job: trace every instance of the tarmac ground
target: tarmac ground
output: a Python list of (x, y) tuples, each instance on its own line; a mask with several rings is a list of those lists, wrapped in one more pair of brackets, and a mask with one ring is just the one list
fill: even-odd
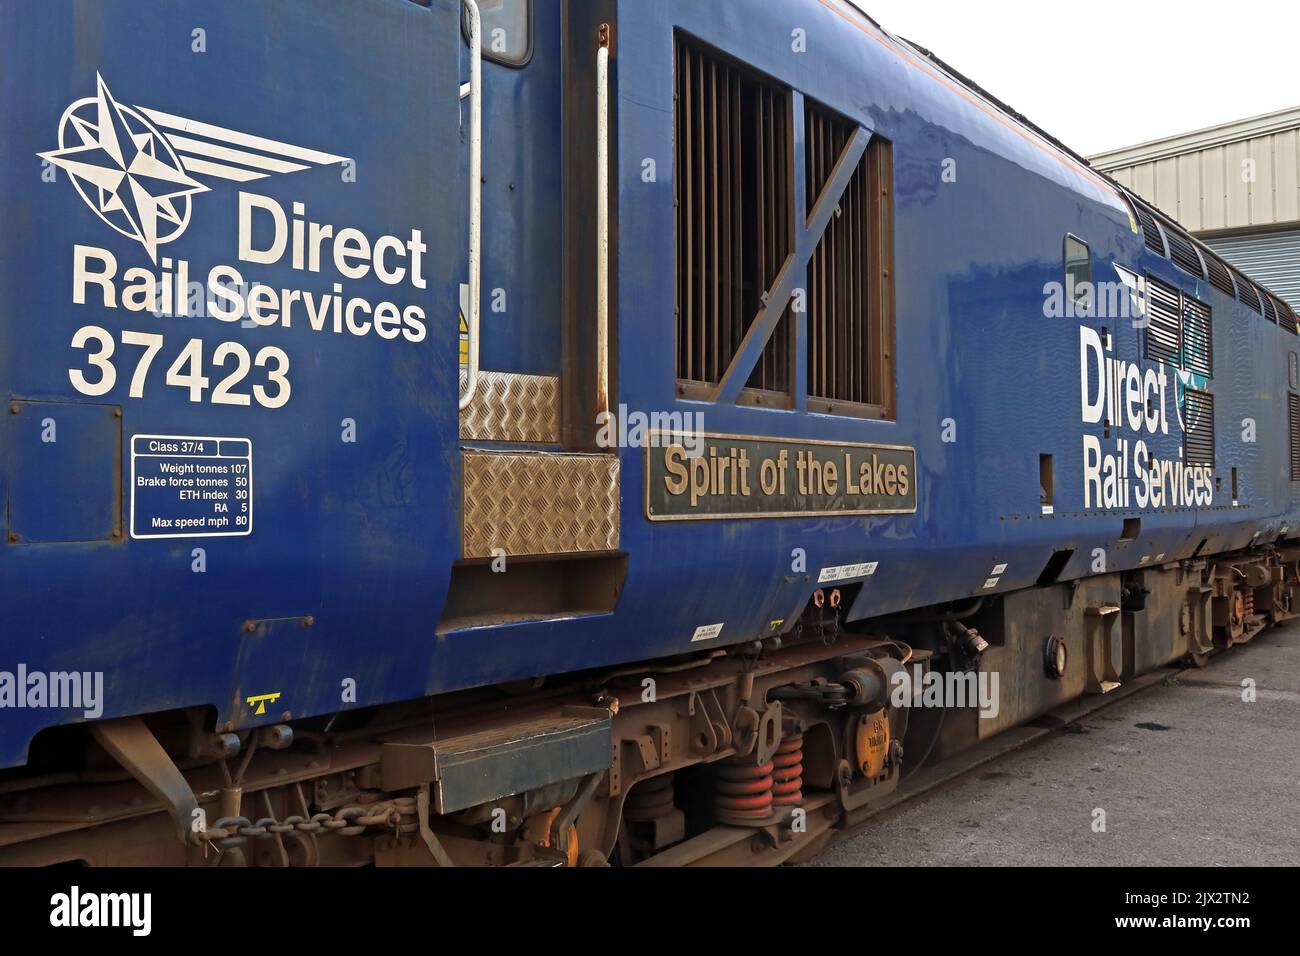
[(1266, 631), (1251, 642), (1215, 656), (1206, 668), (1173, 671), (1165, 680), (1069, 724), (1065, 728), (888, 811), (819, 856), (809, 865), (836, 866), (1034, 865), (1041, 866), (1195, 866), (1298, 865), (1300, 858), (1300, 621)]

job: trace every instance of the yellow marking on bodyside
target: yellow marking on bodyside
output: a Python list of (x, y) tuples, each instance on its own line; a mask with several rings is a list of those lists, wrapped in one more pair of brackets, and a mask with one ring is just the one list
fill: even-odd
[(273, 703), (278, 700), (282, 696), (279, 691), (274, 693), (249, 697), (245, 700), (250, 707), (256, 706), (255, 715), (264, 715), (266, 711), (265, 708), (267, 703)]

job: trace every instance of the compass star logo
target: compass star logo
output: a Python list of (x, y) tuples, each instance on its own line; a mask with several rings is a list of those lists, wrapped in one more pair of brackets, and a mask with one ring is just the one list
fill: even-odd
[(188, 175), (168, 139), (138, 111), (115, 102), (102, 76), (97, 76), (98, 96), (79, 100), (65, 111), (59, 128), (59, 149), (37, 155), (68, 172), (84, 201), (106, 222), (120, 233), (142, 243), (156, 263), (158, 246), (176, 239), (188, 224), (191, 212), (191, 196), (209, 189)]
[(348, 162), (347, 158), (157, 111), (122, 104), (113, 97), (102, 76), (97, 73), (97, 94), (73, 102), (62, 115), (59, 128), (59, 148), (36, 155), (68, 173), (81, 198), (101, 219), (119, 233), (141, 243), (155, 263), (159, 247), (178, 238), (188, 226), (192, 211), (192, 197), (211, 190), (196, 177), (214, 178), (243, 183), (320, 166)]

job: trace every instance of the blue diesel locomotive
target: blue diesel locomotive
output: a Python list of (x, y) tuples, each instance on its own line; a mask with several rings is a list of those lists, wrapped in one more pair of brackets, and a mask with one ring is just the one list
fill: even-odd
[(7, 395), (1, 476), (7, 527), (0, 557), (0, 863), (292, 865), (770, 863), (806, 857), (894, 791), (905, 774), (1085, 694), (1105, 694), (1146, 670), (1223, 650), (1292, 615), (1300, 554), (1300, 343), (1293, 309), (923, 48), (889, 34), (846, 0), (249, 0), (49, 0), (11, 12), (4, 35), (0, 381)]

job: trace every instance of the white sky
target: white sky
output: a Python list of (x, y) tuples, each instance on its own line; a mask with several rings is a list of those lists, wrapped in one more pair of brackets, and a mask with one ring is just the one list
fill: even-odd
[(923, 46), (1083, 156), (1300, 105), (1300, 0), (1037, 0), (853, 0), (887, 30)]

